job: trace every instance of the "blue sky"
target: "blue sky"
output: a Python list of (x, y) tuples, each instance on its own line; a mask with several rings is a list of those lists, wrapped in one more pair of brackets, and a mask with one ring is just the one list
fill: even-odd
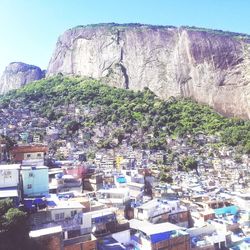
[(95, 23), (108, 22), (127, 23), (136, 22), (150, 24), (173, 25), (178, 26), (185, 25), (226, 30), (250, 34), (250, 0), (125, 0), (121, 1), (117, 0), (0, 0), (0, 74), (7, 64), (13, 61), (21, 61), (39, 66), (44, 69), (46, 69), (50, 58), (55, 47), (58, 36), (63, 33), (66, 29), (79, 25)]

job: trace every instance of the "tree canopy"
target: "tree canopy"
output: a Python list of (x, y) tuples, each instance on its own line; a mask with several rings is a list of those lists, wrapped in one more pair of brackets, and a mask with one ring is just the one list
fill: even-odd
[(27, 222), (27, 217), (26, 213), (23, 212), (18, 209), (13, 207), (12, 201), (9, 199), (3, 199), (5, 200), (0, 200), (0, 249), (3, 250), (25, 250), (30, 249), (29, 234), (28, 236), (29, 230)]

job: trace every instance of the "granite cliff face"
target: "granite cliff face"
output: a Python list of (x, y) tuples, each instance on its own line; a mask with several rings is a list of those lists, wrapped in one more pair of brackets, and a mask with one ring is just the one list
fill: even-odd
[(68, 75), (79, 75), (102, 79), (108, 84), (113, 86), (138, 90), (148, 87), (162, 98), (175, 97), (189, 97), (199, 102), (208, 104), (222, 114), (250, 119), (250, 40), (248, 36), (243, 37), (238, 34), (187, 28), (164, 27), (143, 25), (129, 25), (103, 24), (105, 25), (83, 26), (68, 30), (59, 38), (53, 55), (48, 66), (47, 75), (51, 76), (60, 73)]
[(14, 62), (12, 63), (11, 63), (6, 67), (0, 80), (0, 94), (3, 94), (11, 90), (16, 89), (17, 89), (32, 81), (37, 80), (38, 80), (45, 77), (45, 72), (40, 69), (40, 68), (36, 66), (30, 65), (20, 62)]

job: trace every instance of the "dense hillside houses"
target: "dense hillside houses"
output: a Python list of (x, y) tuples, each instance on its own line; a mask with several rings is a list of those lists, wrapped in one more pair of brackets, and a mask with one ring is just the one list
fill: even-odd
[[(198, 107), (186, 100), (181, 105), (176, 101), (166, 103), (156, 99), (149, 90), (139, 93), (117, 91), (101, 87), (102, 91), (114, 91), (112, 95), (123, 96), (116, 99), (112, 98), (104, 100), (110, 105), (104, 106), (102, 97), (96, 94), (101, 85), (93, 86), (87, 85), (85, 87), (90, 89), (91, 100), (80, 100), (87, 103), (59, 103), (54, 111), (49, 108), (44, 100), (51, 101), (47, 96), (40, 96), (39, 91), (29, 93), (16, 91), (15, 99), (8, 100), (8, 94), (0, 103), (0, 125), (0, 203), (10, 201), (13, 206), (26, 214), (30, 241), (46, 250), (99, 249), (171, 249), (182, 250), (243, 249), (249, 247), (250, 227), (250, 157), (247, 149), (248, 137), (243, 135), (249, 126), (247, 122), (230, 120), (224, 120), (206, 108), (199, 108), (200, 112), (209, 112), (214, 122), (198, 122), (201, 117), (195, 121), (188, 121), (191, 110)], [(58, 78), (52, 78), (50, 83), (57, 89), (65, 85), (57, 85)], [(226, 124), (233, 132), (232, 137), (228, 138)], [(177, 108), (179, 117), (169, 110)], [(124, 112), (124, 120), (119, 116), (119, 112)], [(35, 95), (39, 95), (40, 104), (36, 100)], [(113, 106), (114, 110), (109, 111), (107, 106)], [(32, 91), (32, 85), (27, 85), (28, 90)], [(56, 96), (56, 91), (47, 95)], [(79, 78), (74, 84), (81, 84)], [(236, 123), (241, 123), (240, 128), (236, 127)], [(126, 103), (120, 107), (119, 101)], [(167, 107), (169, 113), (163, 115)], [(54, 101), (63, 102), (63, 98)]]
[[(81, 247), (85, 249), (108, 249), (111, 245), (121, 249), (153, 249), (157, 248), (184, 249), (232, 249), (236, 246), (240, 247), (248, 244), (249, 228), (249, 202), (250, 198), (249, 187), (249, 162), (241, 163), (241, 169), (229, 158), (211, 157), (210, 162), (201, 161), (198, 167), (198, 175), (196, 170), (184, 171), (178, 171), (178, 160), (171, 165), (164, 163), (165, 152), (159, 151), (155, 152), (128, 149), (128, 152), (101, 151), (95, 155), (94, 160), (87, 157), (69, 160), (53, 161), (50, 166), (45, 166), (48, 149), (46, 145), (36, 144), (17, 144), (10, 152), (10, 160), (19, 164), (0, 164), (0, 176), (1, 180), (0, 199), (10, 198), (13, 202), (13, 206), (19, 207), (29, 215), (30, 237), (36, 242), (47, 242), (47, 249), (60, 249), (61, 245), (65, 249)], [(171, 141), (178, 150), (189, 150), (177, 142)]]

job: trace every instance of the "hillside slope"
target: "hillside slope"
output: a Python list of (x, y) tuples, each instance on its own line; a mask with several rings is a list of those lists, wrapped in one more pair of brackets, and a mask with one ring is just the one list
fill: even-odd
[(200, 105), (190, 100), (172, 98), (167, 101), (161, 100), (151, 91), (147, 88), (140, 92), (110, 87), (92, 79), (86, 79), (79, 77), (72, 78), (58, 76), (31, 83), (20, 89), (11, 92), (0, 98), (0, 126), (5, 127), (10, 125), (14, 127), (13, 137), (24, 132), (37, 130), (43, 137), (46, 127), (55, 126), (60, 130), (60, 138), (69, 141), (78, 140), (79, 133), (84, 137), (87, 133), (86, 147), (93, 146), (101, 148), (110, 148), (118, 146), (124, 138), (129, 145), (136, 148), (153, 149), (166, 149), (167, 143), (167, 138), (191, 136), (200, 133), (220, 136), (222, 142), (228, 145), (236, 146), (243, 152), (250, 153), (250, 122), (220, 116), (207, 106)]

